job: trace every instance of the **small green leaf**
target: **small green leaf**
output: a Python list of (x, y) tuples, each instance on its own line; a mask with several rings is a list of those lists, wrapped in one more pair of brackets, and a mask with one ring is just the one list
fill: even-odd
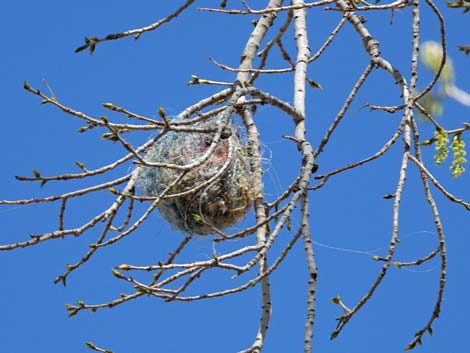
[(30, 87), (27, 81), (24, 81), (23, 86), (23, 87), (25, 90), (29, 90), (30, 88)]
[(395, 194), (385, 194), (383, 197), (383, 199), (393, 199), (395, 198)]
[(202, 218), (201, 215), (193, 213), (192, 216), (194, 220), (194, 221), (198, 222), (202, 222)]
[(41, 176), (39, 171), (37, 169), (33, 169), (33, 171), (32, 171), (34, 175), (36, 178), (40, 178), (40, 176)]

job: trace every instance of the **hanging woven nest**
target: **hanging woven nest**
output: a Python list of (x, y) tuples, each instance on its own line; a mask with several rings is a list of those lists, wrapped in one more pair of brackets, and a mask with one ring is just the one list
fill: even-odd
[[(229, 123), (224, 127), (221, 137), (211, 155), (200, 165), (192, 169), (177, 183), (167, 192), (165, 197), (158, 203), (158, 208), (163, 218), (169, 222), (174, 228), (190, 234), (214, 234), (230, 227), (243, 218), (250, 207), (252, 199), (256, 193), (251, 172), (250, 163), (245, 147), (238, 136), (236, 127)], [(211, 146), (215, 132), (180, 132), (170, 131), (157, 140), (145, 156), (145, 160), (152, 163), (164, 163), (183, 166), (196, 162), (201, 159)], [(182, 171), (174, 168), (142, 166), (137, 179), (144, 196), (159, 197), (163, 191), (178, 178)], [(195, 124), (191, 127), (207, 129), (216, 129), (221, 122), (218, 117)]]

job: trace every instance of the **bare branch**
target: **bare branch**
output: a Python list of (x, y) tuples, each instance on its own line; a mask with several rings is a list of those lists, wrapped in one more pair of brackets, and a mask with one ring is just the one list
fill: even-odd
[(179, 8), (169, 15), (148, 26), (140, 28), (117, 33), (109, 34), (104, 37), (100, 38), (94, 37), (89, 37), (85, 38), (85, 44), (75, 49), (75, 52), (79, 52), (88, 49), (92, 54), (98, 44), (106, 41), (119, 39), (124, 37), (133, 36), (135, 40), (139, 39), (142, 34), (146, 32), (152, 31), (156, 29), (162, 25), (169, 22), (175, 18), (179, 15), (191, 5), (196, 0), (188, 0), (183, 4)]

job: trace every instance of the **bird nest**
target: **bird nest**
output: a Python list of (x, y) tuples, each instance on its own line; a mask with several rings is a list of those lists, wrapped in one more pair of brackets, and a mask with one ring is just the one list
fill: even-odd
[[(203, 235), (219, 233), (233, 225), (244, 217), (250, 207), (252, 199), (256, 193), (251, 170), (251, 164), (245, 147), (238, 135), (237, 128), (229, 122), (224, 128), (214, 149), (204, 162), (188, 170), (180, 180), (176, 183), (183, 170), (175, 168), (147, 166), (141, 167), (138, 178), (140, 187), (145, 196), (158, 197), (170, 186), (165, 195), (160, 201), (157, 206), (162, 216), (166, 220), (175, 228), (186, 233)], [(154, 143), (145, 156), (145, 160), (151, 163), (162, 163), (182, 166), (197, 164), (206, 154), (213, 142), (216, 132), (185, 132), (169, 131)], [(195, 123), (192, 127), (205, 130), (216, 129), (221, 121), (218, 117), (213, 119)]]

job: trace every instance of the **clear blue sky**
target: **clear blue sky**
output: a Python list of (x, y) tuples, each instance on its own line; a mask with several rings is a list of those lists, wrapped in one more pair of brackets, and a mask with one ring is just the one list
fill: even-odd
[[(0, 21), (3, 34), (0, 73), (2, 124), (0, 143), (2, 154), (0, 200), (55, 194), (81, 184), (47, 184), (43, 190), (34, 184), (16, 182), (13, 175), (30, 175), (34, 167), (46, 175), (76, 171), (75, 160), (93, 169), (124, 154), (120, 146), (101, 140), (98, 131), (80, 135), (75, 132), (83, 123), (40, 102), (22, 89), (24, 80), (46, 92), (41, 80), (46, 79), (61, 102), (96, 117), (107, 113), (100, 103), (111, 102), (152, 117), (160, 105), (171, 115), (215, 91), (215, 87), (186, 87), (192, 74), (219, 81), (232, 81), (235, 75), (216, 68), (208, 60), (208, 56), (235, 67), (252, 26), (248, 17), (189, 12), (155, 32), (144, 34), (138, 42), (128, 39), (101, 44), (92, 56), (85, 52), (74, 54), (74, 49), (82, 44), (84, 36), (107, 34), (146, 25), (165, 15), (173, 6), (147, 1), (132, 3), (120, 0), (68, 2), (49, 0), (38, 2), (9, 2), (3, 5)], [(112, 277), (111, 269), (121, 263), (144, 264), (157, 263), (183, 236), (173, 231), (156, 215), (137, 234), (99, 253), (69, 279), (67, 287), (53, 284), (53, 280), (68, 264), (77, 261), (97, 235), (93, 232), (78, 239), (57, 240), (31, 248), (1, 253), (0, 352), (20, 353), (33, 352), (87, 352), (84, 341), (90, 341), (119, 353), (140, 353), (237, 352), (252, 343), (259, 319), (258, 287), (238, 295), (192, 303), (164, 303), (150, 297), (110, 310), (68, 318), (64, 305), (81, 299), (88, 303), (104, 302), (133, 289)], [(391, 201), (381, 199), (384, 194), (393, 193), (398, 176), (401, 142), (382, 160), (332, 179), (321, 191), (312, 194), (311, 217), (319, 274), (314, 351), (333, 353), (400, 352), (431, 314), (438, 284), (439, 265), (436, 260), (412, 270), (394, 268), (374, 297), (333, 342), (328, 339), (341, 311), (327, 300), (339, 294), (351, 306), (366, 292), (380, 268), (369, 256), (385, 254), (391, 230)], [(434, 325), (434, 337), (425, 336), (424, 345), (415, 351), (426, 353), (462, 353), (468, 351), (469, 281), (468, 250), (470, 246), (468, 212), (444, 199), (433, 189), (446, 231), (449, 260), (448, 280), (441, 316)], [(367, 156), (380, 148), (396, 127), (401, 116), (367, 112), (359, 109), (365, 102), (388, 105), (399, 103), (399, 91), (387, 74), (376, 70), (319, 161), (321, 173)], [(322, 85), (323, 90), (309, 90), (307, 99), (308, 135), (315, 146), (368, 61), (356, 34), (347, 26), (322, 59), (310, 67), (309, 76)], [(273, 313), (265, 352), (302, 352), (307, 271), (300, 242), (272, 277)], [(436, 247), (436, 237), (415, 168), (411, 167), (403, 201), (397, 261), (410, 261), (423, 256)], [(274, 195), (289, 184), (297, 168), (291, 144), (283, 141), (280, 135), (291, 134), (287, 120), (271, 108), (262, 108), (256, 118), (267, 150), (272, 152), (271, 166), (266, 174), (267, 193)], [(404, 72), (409, 66), (409, 10), (395, 12), (393, 27), (389, 23), (389, 13), (365, 13), (369, 30), (382, 44), (382, 54)], [(52, 230), (56, 223), (57, 206), (0, 207), (1, 244), (28, 238), (28, 234)], [(468, 16), (446, 11), (450, 53), (454, 59), (460, 88), (470, 90), (470, 59), (454, 49), (468, 40)], [(434, 173), (450, 191), (462, 198), (470, 200), (470, 170), (457, 180), (450, 179), (449, 162), (439, 168), (432, 166), (433, 149), (428, 149), (425, 156)], [(341, 14), (314, 10), (309, 15), (311, 48), (317, 50)], [(68, 224), (77, 225), (108, 200), (105, 196), (71, 206)], [(260, 87), (291, 101), (291, 74), (259, 80)], [(469, 109), (449, 100), (440, 122), (451, 130), (468, 118)], [(202, 237), (194, 242), (186, 258), (204, 259), (212, 255), (211, 241)], [(423, 40), (438, 39), (437, 21), (426, 8), (422, 10)], [(194, 292), (221, 288), (228, 283), (217, 277), (196, 284)], [(421, 135), (432, 137), (432, 127), (420, 122)], [(418, 84), (424, 86), (431, 74), (423, 73)], [(149, 134), (140, 134), (132, 142), (145, 142)], [(272, 66), (282, 66), (276, 54)], [(216, 6), (206, 1), (200, 5)]]

